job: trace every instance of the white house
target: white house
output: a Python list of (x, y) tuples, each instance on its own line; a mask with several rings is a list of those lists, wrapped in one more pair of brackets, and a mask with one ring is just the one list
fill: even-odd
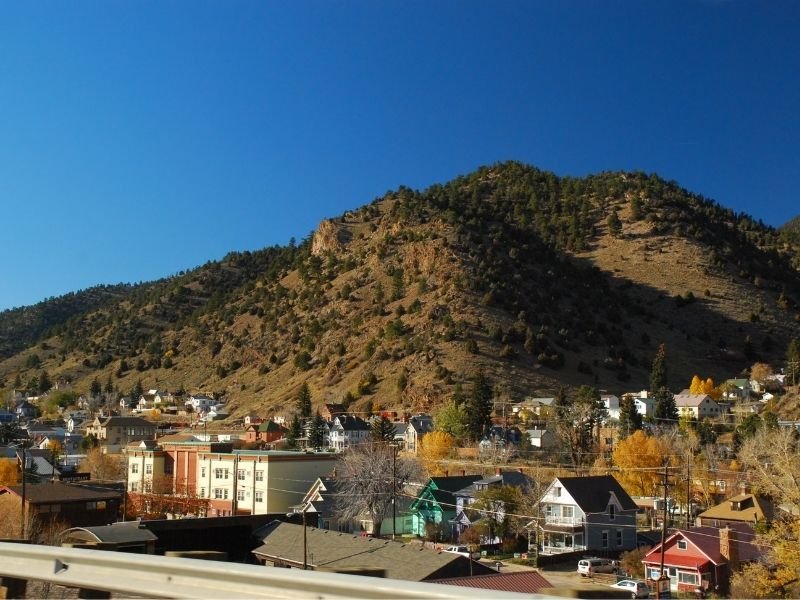
[(611, 420), (619, 420), (620, 414), (620, 400), (617, 396), (609, 394), (602, 394), (601, 399), (607, 411), (608, 419)]
[(367, 442), (371, 439), (371, 429), (368, 423), (364, 420), (357, 416), (351, 415), (339, 415), (335, 417), (330, 425), (329, 442), (331, 447), (338, 451), (342, 451), (351, 446)]
[(191, 406), (192, 410), (197, 413), (207, 412), (218, 403), (213, 397), (203, 394), (192, 394), (185, 403), (187, 407)]
[(688, 415), (692, 416), (698, 419), (719, 417), (725, 412), (722, 407), (718, 404), (709, 396), (705, 394), (692, 394), (686, 390), (674, 396), (676, 406), (681, 416)]

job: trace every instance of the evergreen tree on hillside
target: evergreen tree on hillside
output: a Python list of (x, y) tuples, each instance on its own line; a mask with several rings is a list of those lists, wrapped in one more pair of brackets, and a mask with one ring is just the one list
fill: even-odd
[(394, 426), (390, 420), (382, 414), (380, 417), (374, 420), (371, 429), (372, 433), (372, 437), (375, 442), (393, 442), (395, 431)]
[(668, 386), (667, 381), (666, 348), (663, 342), (659, 347), (658, 351), (652, 365), (650, 380), (650, 392), (655, 402), (654, 415), (656, 421), (666, 425), (676, 425), (679, 416), (673, 395)]
[(295, 414), (291, 421), (286, 435), (287, 447), (292, 449), (297, 447), (297, 441), (302, 435), (302, 424), (297, 414)]
[(787, 362), (787, 373), (792, 385), (796, 385), (800, 371), (800, 340), (793, 338), (789, 343), (787, 349), (787, 354), (786, 358)]
[(312, 413), (312, 399), (309, 387), (307, 383), (303, 383), (296, 400), (297, 413), (298, 413), (301, 419), (306, 419), (311, 417)]
[(662, 388), (668, 388), (668, 383), (667, 382), (668, 378), (666, 362), (666, 351), (665, 346), (662, 342), (659, 346), (656, 356), (653, 361), (651, 369), (650, 380), (650, 393), (654, 394)]
[(479, 441), (488, 430), (491, 425), (492, 399), (493, 395), (491, 382), (486, 376), (482, 369), (474, 376), (472, 383), (472, 387), (465, 403), (465, 407), (467, 415), (468, 431), (469, 436), (475, 441)]

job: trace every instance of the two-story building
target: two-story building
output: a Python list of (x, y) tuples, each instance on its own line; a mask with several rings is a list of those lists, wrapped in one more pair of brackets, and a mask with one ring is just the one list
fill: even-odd
[(369, 423), (357, 416), (353, 415), (337, 415), (330, 424), (329, 441), (329, 446), (340, 452), (351, 446), (367, 442), (371, 440), (371, 429)]
[(107, 453), (117, 453), (130, 442), (155, 439), (157, 428), (156, 424), (138, 417), (129, 417), (114, 416), (103, 419), (98, 417), (86, 428), (86, 435), (92, 435), (96, 438)]
[(423, 437), (435, 429), (432, 416), (421, 414), (411, 416), (408, 420), (406, 429), (404, 433), (404, 447), (407, 452), (416, 454), (419, 448), (420, 443)]
[(636, 518), (637, 506), (613, 476), (557, 477), (546, 489), (539, 502), (541, 518), (536, 523), (538, 527), (541, 550), (542, 554), (555, 554), (567, 552), (593, 552), (601, 554), (616, 554), (636, 547)]
[(685, 390), (674, 396), (675, 404), (680, 415), (693, 417), (698, 419), (719, 417), (725, 413), (724, 409), (707, 394), (693, 394)]

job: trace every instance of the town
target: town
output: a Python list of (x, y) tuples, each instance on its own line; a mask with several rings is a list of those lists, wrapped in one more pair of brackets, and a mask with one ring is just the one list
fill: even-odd
[(286, 403), (283, 414), (250, 414), (233, 422), (227, 415), (225, 397), (145, 389), (137, 397), (78, 391), (60, 381), (41, 394), (16, 388), (0, 416), (4, 458), (0, 464), (0, 506), (4, 539), (171, 556), (212, 555), (215, 560), (276, 567), (376, 575), (390, 579), (448, 584), (502, 592), (551, 593), (555, 588), (621, 597), (673, 594), (695, 596), (745, 596), (758, 585), (793, 586), (774, 574), (783, 557), (770, 543), (797, 525), (797, 488), (785, 482), (797, 474), (796, 438), (800, 423), (779, 420), (772, 407), (796, 383), (797, 343), (791, 342), (786, 365), (754, 364), (747, 374), (716, 383), (696, 375), (679, 394), (666, 388), (666, 354), (663, 345), (653, 361), (650, 390), (611, 393), (589, 387), (511, 402), (497, 401), (486, 378), (479, 372), (468, 390), (432, 415), (383, 410), (357, 415), (341, 404), (315, 403), (307, 384)]

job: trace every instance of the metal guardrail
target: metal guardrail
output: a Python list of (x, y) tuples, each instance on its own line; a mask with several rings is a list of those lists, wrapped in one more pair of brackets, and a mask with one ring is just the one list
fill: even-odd
[(142, 555), (91, 549), (40, 546), (0, 542), (0, 573), (6, 585), (8, 580), (38, 580), (62, 586), (147, 598), (233, 598), (342, 599), (346, 598), (405, 599), (481, 599), (490, 596), (498, 599), (545, 598), (541, 595), (494, 591), (430, 583), (405, 581), (336, 573), (281, 568), (152, 555)]

